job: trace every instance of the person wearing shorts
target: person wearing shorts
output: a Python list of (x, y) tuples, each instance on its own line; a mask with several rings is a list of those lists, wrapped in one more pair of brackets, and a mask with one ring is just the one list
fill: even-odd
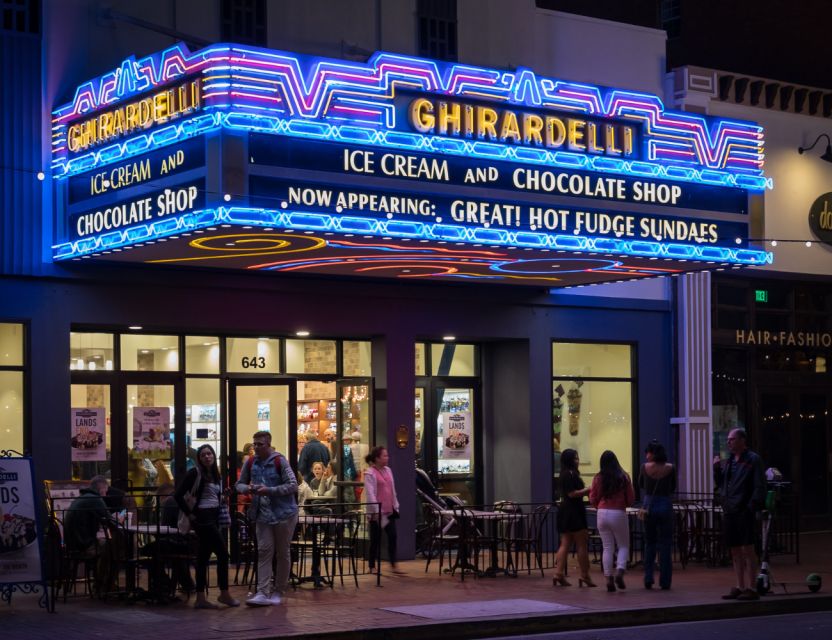
[(757, 515), (763, 508), (766, 491), (765, 475), (761, 458), (748, 448), (747, 433), (740, 428), (731, 430), (728, 437), (729, 458), (722, 460), (717, 456), (714, 460), (714, 479), (722, 497), (724, 536), (726, 546), (730, 550), (737, 583), (722, 599), (753, 600), (760, 598), (755, 589), (757, 570), (757, 559), (754, 545), (755, 541)]

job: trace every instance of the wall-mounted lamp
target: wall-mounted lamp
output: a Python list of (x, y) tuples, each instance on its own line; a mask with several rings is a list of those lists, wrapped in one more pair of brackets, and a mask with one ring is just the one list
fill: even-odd
[(822, 139), (820, 138), (826, 138), (827, 144), (826, 149), (822, 155), (820, 156), (822, 160), (832, 163), (832, 140), (830, 140), (830, 135), (823, 133), (818, 136), (811, 146), (807, 147), (799, 147), (797, 151), (801, 154), (814, 148), (817, 143)]

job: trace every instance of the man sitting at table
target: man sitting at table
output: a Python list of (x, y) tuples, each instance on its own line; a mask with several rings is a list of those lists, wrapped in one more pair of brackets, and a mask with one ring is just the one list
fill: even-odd
[(84, 560), (96, 560), (96, 575), (99, 589), (108, 589), (112, 579), (111, 567), (105, 552), (106, 540), (97, 536), (101, 526), (116, 525), (117, 521), (111, 515), (104, 500), (109, 485), (105, 476), (98, 475), (92, 478), (88, 488), (81, 489), (79, 497), (73, 500), (64, 517), (64, 538), (68, 550)]

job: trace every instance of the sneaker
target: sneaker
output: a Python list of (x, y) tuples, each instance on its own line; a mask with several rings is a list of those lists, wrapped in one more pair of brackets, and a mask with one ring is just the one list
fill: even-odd
[(759, 600), (760, 596), (755, 590), (751, 589), (745, 589), (738, 595), (736, 599), (740, 601), (754, 601)]
[(269, 597), (262, 593), (259, 592), (246, 600), (246, 605), (251, 606), (269, 606), (273, 604)]
[(727, 600), (736, 600), (744, 592), (737, 587), (733, 587), (729, 593), (722, 596), (722, 599)]
[(273, 592), (271, 596), (267, 599), (271, 605), (280, 605), (281, 603), (281, 598), (278, 592)]

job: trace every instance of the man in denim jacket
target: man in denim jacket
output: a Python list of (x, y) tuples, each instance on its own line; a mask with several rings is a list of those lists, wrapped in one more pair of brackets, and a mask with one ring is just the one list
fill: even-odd
[[(286, 594), (291, 564), (290, 544), (297, 523), (298, 513), (296, 498), (298, 485), (294, 474), (285, 457), (271, 448), (271, 434), (267, 431), (259, 431), (253, 435), (254, 454), (243, 467), (236, 488), (238, 492), (253, 496), (249, 514), (256, 522), (256, 532), (258, 544), (258, 582), (256, 594), (247, 600), (246, 604), (252, 606), (265, 606), (281, 604), (280, 594)], [(277, 561), (277, 572), (273, 593), (271, 589), (273, 559), (276, 555)]]

